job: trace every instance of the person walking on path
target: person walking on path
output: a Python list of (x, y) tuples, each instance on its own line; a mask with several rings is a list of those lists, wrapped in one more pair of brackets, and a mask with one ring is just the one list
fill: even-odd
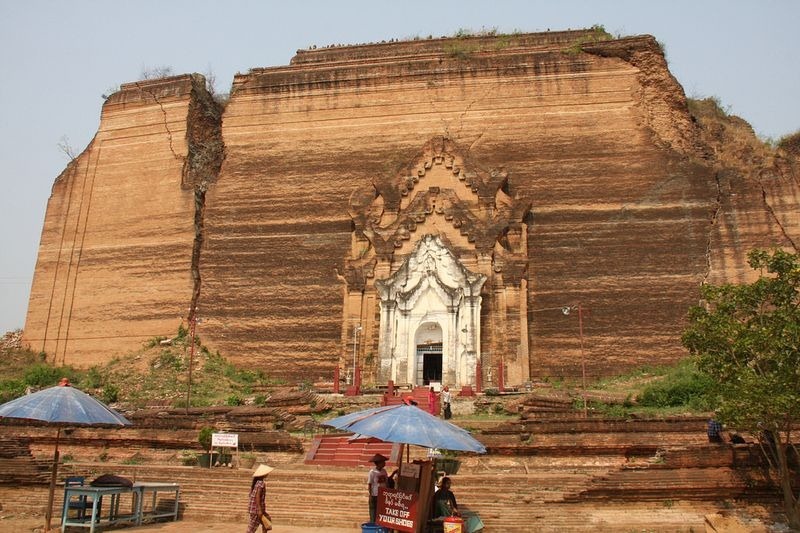
[(249, 504), (248, 508), (249, 514), (249, 520), (247, 533), (255, 533), (261, 525), (264, 533), (272, 529), (271, 522), (271, 518), (265, 507), (265, 499), (266, 493), (265, 478), (274, 468), (264, 464), (260, 464), (253, 474), (253, 478), (249, 498)]
[(380, 454), (375, 454), (370, 461), (374, 463), (374, 467), (369, 471), (368, 476), (369, 506), (370, 522), (375, 524), (377, 509), (378, 491), (381, 487), (386, 488), (388, 485), (388, 475), (385, 469), (385, 465), (388, 458)]

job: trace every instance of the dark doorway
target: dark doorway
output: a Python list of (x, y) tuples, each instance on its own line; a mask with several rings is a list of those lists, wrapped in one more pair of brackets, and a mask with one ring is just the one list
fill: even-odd
[(442, 382), (442, 352), (436, 353), (423, 353), (423, 385), (428, 385), (432, 382)]

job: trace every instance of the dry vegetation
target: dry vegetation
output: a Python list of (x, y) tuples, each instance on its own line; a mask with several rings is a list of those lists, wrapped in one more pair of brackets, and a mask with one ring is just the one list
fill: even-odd
[[(110, 403), (116, 403), (129, 407), (142, 407), (148, 405), (185, 406), (189, 375), (190, 343), (186, 332), (182, 327), (172, 339), (152, 338), (142, 348), (124, 356), (115, 358), (106, 364), (83, 369), (66, 366), (56, 367), (45, 362), (44, 354), (37, 354), (12, 343), (4, 343), (0, 349), (0, 403), (25, 394), (26, 389), (38, 389), (55, 385), (61, 377), (67, 377), (76, 386)], [(230, 363), (218, 353), (209, 352), (197, 339), (192, 364), (191, 405), (198, 406), (227, 404), (232, 405), (244, 403), (248, 398), (258, 400), (262, 391), (278, 383), (261, 372), (241, 369)]]

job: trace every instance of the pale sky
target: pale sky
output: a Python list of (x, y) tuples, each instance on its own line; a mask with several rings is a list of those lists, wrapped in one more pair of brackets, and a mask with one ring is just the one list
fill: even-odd
[(547, 1), (403, 0), (393, 1), (304, 0), (300, 1), (186, 0), (89, 1), (0, 0), (0, 277), (0, 333), (23, 327), (45, 210), (52, 184), (69, 159), (58, 147), (63, 138), (79, 154), (93, 137), (99, 124), (103, 94), (122, 83), (138, 80), (143, 70), (169, 66), (175, 74), (214, 72), (218, 92), (228, 92), (234, 75), (252, 68), (287, 65), (297, 49), (334, 44), (353, 44), (419, 37), (452, 35), (460, 29), (532, 32), (583, 28), (598, 24), (614, 35), (652, 34), (665, 45), (670, 69), (689, 97), (717, 96), (729, 111), (746, 119), (760, 136), (776, 138), (800, 130), (800, 66), (796, 49), (800, 21), (800, 2), (793, 0), (665, 0)]

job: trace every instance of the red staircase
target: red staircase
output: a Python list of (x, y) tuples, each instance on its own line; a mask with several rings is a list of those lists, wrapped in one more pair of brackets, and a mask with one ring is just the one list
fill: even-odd
[(362, 465), (367, 466), (371, 465), (370, 459), (377, 453), (388, 457), (387, 466), (397, 466), (402, 450), (402, 445), (386, 442), (372, 438), (349, 440), (353, 435), (321, 435), (315, 437), (304, 461), (305, 464), (351, 467)]
[[(428, 397), (429, 387), (420, 386), (422, 387), (416, 387), (410, 392), (398, 394), (394, 394), (391, 390), (383, 395), (381, 405), (385, 406), (392, 405), (397, 405), (403, 403), (406, 399), (410, 399), (416, 402), (417, 406), (427, 412), (431, 412), (429, 408), (429, 402)], [(440, 395), (437, 393), (434, 408), (434, 413), (440, 413)]]

